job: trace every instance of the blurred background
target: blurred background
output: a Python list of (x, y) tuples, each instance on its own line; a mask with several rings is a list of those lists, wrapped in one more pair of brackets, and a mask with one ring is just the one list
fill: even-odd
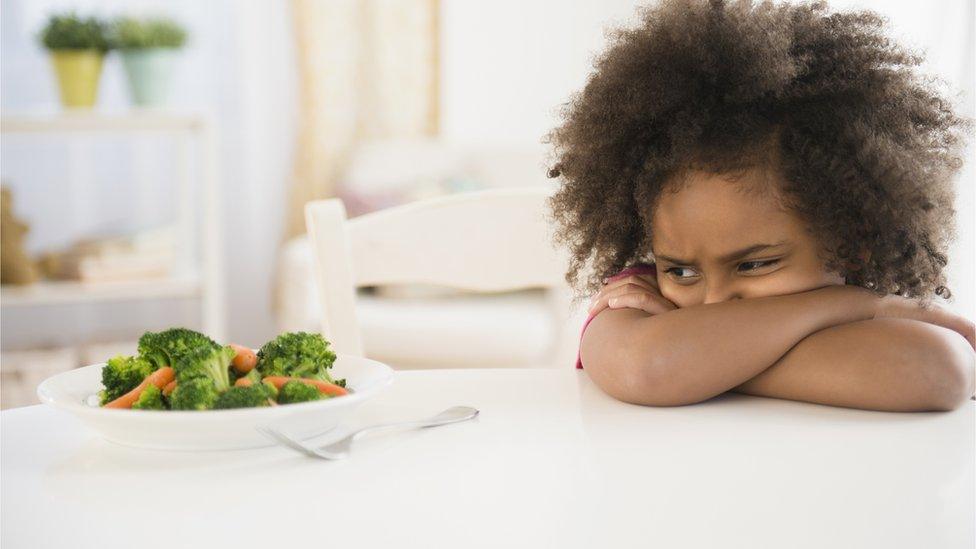
[[(550, 185), (542, 136), (558, 121), (558, 107), (585, 82), (593, 56), (603, 48), (606, 28), (631, 22), (638, 2), (619, 0), (243, 0), (0, 0), (2, 43), (3, 280), (0, 403), (5, 408), (33, 403), (36, 383), (53, 373), (133, 350), (141, 332), (179, 325), (204, 330), (216, 338), (257, 347), (282, 330), (319, 330), (319, 313), (301, 207), (308, 199), (342, 197), (351, 216), (421, 198), (487, 188)], [(572, 365), (581, 316), (554, 321), (540, 291), (474, 297), (443, 289), (364, 289), (359, 304), (366, 353), (398, 367)], [(974, 116), (974, 1), (942, 0), (927, 2), (831, 1), (833, 8), (866, 7), (888, 15), (898, 39), (927, 53), (927, 70), (944, 78), (963, 114)], [(976, 188), (971, 161), (959, 179), (959, 236), (949, 267), (954, 309), (976, 317)], [(75, 42), (96, 41), (103, 30), (119, 43), (105, 55), (63, 55)], [(428, 343), (455, 340), (454, 347)], [(50, 16), (73, 14), (52, 23)]]

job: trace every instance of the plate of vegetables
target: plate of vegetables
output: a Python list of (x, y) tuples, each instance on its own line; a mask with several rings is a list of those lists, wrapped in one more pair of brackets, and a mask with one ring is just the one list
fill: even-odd
[(164, 450), (218, 450), (260, 447), (274, 444), (255, 428), (269, 425), (302, 439), (320, 435), (334, 428), (360, 404), (393, 382), (393, 369), (375, 360), (333, 353), (327, 340), (317, 333), (293, 332), (280, 334), (256, 351), (240, 345), (217, 343), (204, 334), (184, 328), (173, 328), (159, 332), (146, 332), (140, 339), (136, 356), (116, 356), (101, 364), (90, 365), (53, 376), (40, 383), (37, 392), (42, 402), (70, 412), (108, 440), (125, 445)]

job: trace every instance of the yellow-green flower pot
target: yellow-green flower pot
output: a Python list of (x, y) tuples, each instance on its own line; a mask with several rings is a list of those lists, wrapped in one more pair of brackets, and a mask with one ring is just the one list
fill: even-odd
[(98, 50), (51, 50), (50, 56), (58, 79), (62, 104), (69, 108), (92, 108), (96, 103), (99, 80), (102, 68), (104, 53)]

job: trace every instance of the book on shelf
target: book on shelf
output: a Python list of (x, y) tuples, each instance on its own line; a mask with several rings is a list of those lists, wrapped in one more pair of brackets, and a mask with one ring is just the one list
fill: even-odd
[(172, 277), (176, 260), (175, 229), (168, 226), (130, 234), (79, 240), (65, 251), (46, 254), (41, 261), (43, 270), (49, 278), (57, 280), (72, 280), (87, 283), (114, 282)]

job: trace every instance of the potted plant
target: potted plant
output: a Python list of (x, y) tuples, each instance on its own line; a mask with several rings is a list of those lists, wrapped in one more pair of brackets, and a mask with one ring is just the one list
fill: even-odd
[(187, 36), (185, 29), (178, 23), (168, 18), (153, 18), (141, 20), (129, 17), (116, 19), (114, 26), (114, 42), (122, 54), (123, 65), (127, 74), (133, 101), (138, 106), (155, 106), (163, 103), (167, 97), (178, 51), (185, 43)]
[(62, 104), (67, 107), (76, 108), (90, 108), (95, 104), (104, 56), (110, 48), (106, 25), (94, 17), (82, 18), (72, 13), (51, 16), (40, 35), (41, 42), (50, 52), (50, 56), (58, 79)]

